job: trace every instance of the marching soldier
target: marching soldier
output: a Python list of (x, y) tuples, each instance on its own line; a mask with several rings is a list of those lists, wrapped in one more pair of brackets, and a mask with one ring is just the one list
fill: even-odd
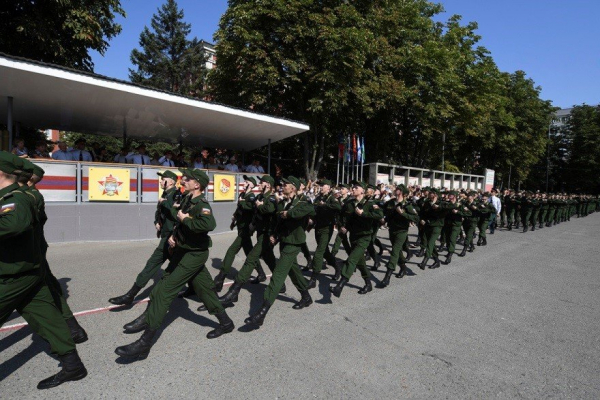
[(507, 229), (510, 231), (513, 227), (513, 222), (515, 218), (515, 210), (517, 205), (515, 201), (515, 195), (513, 190), (508, 190), (504, 192), (508, 192), (504, 198), (504, 203), (502, 206), (506, 213)]
[(479, 220), (479, 214), (477, 204), (475, 200), (477, 193), (472, 191), (468, 193), (467, 198), (464, 203), (464, 206), (470, 211), (470, 215), (465, 214), (465, 216), (463, 219), (463, 228), (465, 231), (465, 235), (464, 246), (461, 253), (459, 255), (460, 257), (464, 257), (467, 251), (472, 252), (474, 251), (475, 247), (473, 243), (474, 234)]
[[(371, 268), (372, 271), (377, 271), (381, 263), (380, 258), (383, 252), (383, 246), (377, 235), (378, 232), (382, 223), (381, 219), (380, 221), (374, 221), (372, 229), (372, 238), (367, 249), (367, 253), (369, 257), (373, 259), (374, 264)], [(379, 191), (375, 186), (371, 185), (367, 185), (366, 198), (370, 201), (374, 202), (379, 208), (383, 208), (384, 204), (380, 199), (380, 195)], [(375, 245), (380, 249), (377, 253), (375, 250)]]
[[(306, 271), (310, 270), (310, 266), (311, 266), (313, 262), (313, 258), (312, 258), (306, 242), (301, 246), (301, 251), (307, 262), (305, 269)], [(301, 199), (309, 203), (312, 203), (310, 198), (305, 194), (306, 185), (307, 183), (304, 178), (299, 178), (300, 186), (298, 193)], [(305, 230), (308, 226), (308, 217), (305, 222)], [(326, 265), (324, 269), (327, 269)]]
[(532, 226), (531, 230), (534, 231), (538, 223), (539, 216), (541, 207), (541, 196), (539, 192), (533, 196), (532, 202), (533, 206), (532, 208), (531, 225)]
[(154, 221), (157, 234), (160, 238), (160, 242), (148, 260), (143, 270), (139, 273), (133, 286), (126, 294), (109, 299), (109, 302), (116, 305), (128, 305), (132, 303), (135, 297), (139, 292), (153, 278), (164, 263), (169, 257), (169, 250), (168, 239), (172, 234), (176, 219), (172, 214), (171, 210), (175, 202), (175, 196), (181, 194), (176, 186), (178, 178), (174, 172), (167, 170), (168, 171), (156, 173), (161, 177), (160, 185), (163, 190), (161, 197), (158, 201), (157, 208)]
[(438, 255), (438, 250), (436, 246), (436, 241), (439, 237), (444, 223), (445, 216), (450, 208), (439, 200), (439, 191), (436, 189), (430, 189), (428, 201), (424, 202), (420, 212), (420, 225), (424, 228), (425, 250), (425, 256), (419, 266), (423, 271), (429, 259), (433, 257), (435, 263), (428, 268), (432, 269), (437, 268), (441, 265)]
[(115, 351), (119, 356), (127, 357), (146, 358), (153, 344), (154, 336), (161, 325), (173, 300), (177, 297), (178, 291), (189, 280), (195, 292), (207, 308), (210, 314), (216, 316), (220, 325), (206, 335), (209, 340), (233, 331), (234, 325), (217, 297), (214, 283), (205, 265), (209, 256), (209, 249), (213, 243), (208, 233), (216, 228), (216, 223), (210, 205), (203, 195), (209, 183), (209, 177), (205, 172), (195, 169), (180, 169), (183, 175), (181, 181), (188, 193), (182, 201), (180, 208), (172, 207), (172, 214), (178, 221), (168, 241), (172, 254), (169, 264), (162, 279), (158, 282), (150, 294), (150, 301), (146, 310), (142, 315), (124, 326), (125, 333), (135, 333), (144, 331), (140, 339), (128, 345), (118, 347)]
[[(425, 230), (425, 226), (419, 223), (417, 224), (418, 232), (418, 241), (420, 248), (419, 252), (415, 255), (418, 257), (422, 257), (425, 255), (426, 247)], [(416, 208), (420, 215), (425, 204), (429, 201), (430, 188), (426, 187), (421, 190), (421, 195), (416, 203)]]
[[(338, 252), (341, 245), (343, 244), (345, 252), (349, 255), (350, 253), (350, 245), (348, 240), (347, 235), (341, 234), (339, 229), (340, 225), (340, 216), (338, 212), (338, 218), (336, 224), (338, 231), (331, 252), (334, 258)], [(349, 191), (350, 193), (350, 186), (346, 184), (341, 184), (339, 189), (340, 195), (337, 200), (340, 204), (340, 211), (344, 208), (346, 202), (350, 200)], [(338, 268), (336, 262), (336, 275), (334, 276), (334, 280), (339, 279), (339, 274), (342, 268)]]
[[(464, 217), (469, 217), (473, 214), (467, 207), (457, 200), (457, 192), (451, 191), (448, 195), (448, 201), (449, 211), (445, 219), (445, 236), (442, 238), (447, 247), (448, 251), (444, 264), (448, 265), (451, 263), (452, 255), (455, 253), (456, 243), (462, 227)], [(463, 252), (466, 247), (463, 247)]]
[(486, 192), (482, 194), (482, 198), (478, 206), (478, 210), (479, 218), (478, 222), (479, 238), (477, 244), (479, 246), (487, 246), (486, 232), (490, 219), (491, 218), (496, 216), (496, 210), (492, 203), (489, 202), (490, 193)]
[(51, 352), (57, 355), (63, 367), (59, 373), (41, 381), (38, 385), (38, 389), (52, 388), (65, 382), (83, 379), (88, 374), (78, 354), (71, 334), (51, 291), (45, 282), (41, 266), (42, 256), (34, 234), (34, 225), (36, 217), (35, 205), (31, 195), (20, 190), (16, 179), (23, 171), (17, 168), (17, 157), (10, 153), (2, 151), (0, 155), (0, 327), (4, 324), (14, 310), (18, 311), (32, 329), (50, 344)]
[(399, 263), (401, 269), (396, 277), (401, 278), (406, 275), (406, 260), (402, 253), (405, 244), (408, 238), (408, 232), (411, 222), (416, 224), (419, 220), (419, 215), (412, 205), (406, 201), (405, 197), (409, 194), (409, 190), (403, 185), (399, 185), (394, 190), (395, 197), (387, 202), (384, 207), (385, 219), (387, 223), (388, 227), (390, 241), (392, 246), (389, 260), (386, 266), (386, 275), (378, 287), (384, 288), (390, 284), (390, 278), (395, 270), (397, 264)]
[(358, 267), (366, 286), (359, 290), (358, 294), (365, 294), (373, 290), (370, 280), (371, 275), (366, 266), (365, 256), (365, 252), (372, 238), (373, 228), (373, 222), (381, 220), (384, 214), (381, 208), (376, 204), (365, 197), (366, 187), (366, 183), (354, 181), (352, 191), (353, 199), (347, 202), (342, 212), (342, 225), (340, 228), (343, 234), (350, 234), (351, 253), (343, 267), (340, 280), (337, 285), (329, 288), (335, 297), (340, 297), (342, 290)]
[(329, 180), (320, 180), (321, 190), (320, 195), (316, 197), (313, 203), (315, 209), (316, 215), (313, 219), (313, 224), (315, 231), (315, 238), (317, 245), (313, 259), (313, 272), (309, 281), (309, 288), (316, 288), (316, 281), (321, 272), (324, 258), (331, 266), (336, 267), (336, 260), (329, 250), (329, 243), (333, 234), (334, 225), (338, 214), (341, 210), (341, 206), (340, 202), (336, 200), (331, 191), (332, 182)]
[(315, 215), (314, 207), (307, 201), (305, 197), (298, 194), (301, 184), (298, 178), (291, 176), (283, 180), (285, 185), (283, 191), (286, 201), (279, 202), (277, 206), (278, 217), (273, 234), (270, 238), (271, 244), (281, 243), (279, 258), (268, 286), (265, 291), (263, 305), (257, 312), (244, 321), (248, 324), (261, 327), (267, 314), (284, 284), (286, 277), (289, 275), (294, 285), (301, 294), (301, 300), (294, 305), (292, 309), (302, 309), (309, 306), (313, 302), (308, 290), (308, 282), (304, 277), (297, 263), (297, 257), (306, 241), (306, 219)]
[(529, 227), (533, 207), (532, 192), (526, 191), (524, 195), (521, 199), (520, 204), (521, 210), (520, 208), (521, 221), (523, 225), (523, 232), (527, 232)]
[(545, 221), (546, 221), (549, 208), (549, 205), (546, 193), (542, 193), (539, 200), (540, 204), (540, 211), (538, 220), (539, 226), (538, 228), (541, 229), (544, 227)]

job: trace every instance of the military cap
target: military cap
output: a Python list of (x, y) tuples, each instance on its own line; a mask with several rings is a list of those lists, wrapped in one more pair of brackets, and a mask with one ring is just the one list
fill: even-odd
[(490, 197), (490, 193), (486, 191), (487, 192), (485, 192), (481, 195), (484, 197)]
[(293, 176), (289, 176), (286, 178), (282, 178), (282, 181), (287, 184), (291, 184), (298, 190), (299, 190), (301, 182), (301, 180)]
[(370, 184), (367, 184), (367, 188), (370, 189), (375, 190), (377, 189), (374, 185)]
[(21, 165), (20, 169), (24, 172), (31, 174), (33, 174), (35, 167), (35, 166), (32, 162), (27, 159), (20, 158), (21, 164)]
[(429, 191), (435, 193), (438, 197), (440, 194), (440, 190), (436, 188), (430, 188)]
[(266, 174), (259, 178), (260, 182), (266, 182), (270, 184), (273, 188), (275, 186), (275, 182), (274, 178), (269, 175)]
[(255, 178), (250, 176), (244, 175), (243, 174), (243, 179), (246, 181), (248, 181), (252, 183), (252, 184), (256, 186), (257, 183)]
[(365, 190), (367, 189), (367, 185), (366, 183), (359, 181), (355, 180), (350, 183), (354, 186), (358, 186), (361, 187)]
[(351, 189), (351, 186), (347, 184), (343, 183), (339, 184), (338, 186), (341, 188)]
[(208, 176), (205, 172), (198, 169), (186, 168), (180, 168), (179, 170), (182, 174), (183, 175), (194, 180), (198, 181), (203, 187), (204, 188), (208, 188), (209, 178)]
[(39, 166), (40, 165), (34, 164), (34, 165), (33, 174), (40, 178), (40, 179), (44, 177), (45, 172), (46, 171)]
[(479, 194), (475, 191), (470, 191), (469, 193), (468, 191), (468, 196), (472, 196), (475, 197)]
[(305, 179), (303, 178), (297, 178), (298, 180), (301, 184), (306, 186), (307, 183)]
[(458, 196), (458, 192), (453, 190), (454, 191), (450, 191), (446, 194), (451, 195), (452, 195), (456, 197)]
[(399, 184), (401, 185), (396, 186), (395, 190), (400, 190), (402, 192), (403, 196), (405, 196), (409, 194), (409, 189), (403, 184)]
[(173, 172), (169, 170), (167, 170), (163, 172), (159, 172), (156, 174), (164, 178), (169, 178), (175, 180), (173, 181), (177, 181), (178, 180), (178, 176)]
[(13, 174), (15, 170), (19, 169), (15, 166), (15, 159), (19, 158), (17, 157), (13, 154), (5, 151), (0, 151), (0, 171), (1, 171), (8, 174)]
[(331, 180), (325, 179), (323, 179), (319, 181), (318, 184), (323, 185), (329, 185), (330, 187), (334, 185), (332, 184)]

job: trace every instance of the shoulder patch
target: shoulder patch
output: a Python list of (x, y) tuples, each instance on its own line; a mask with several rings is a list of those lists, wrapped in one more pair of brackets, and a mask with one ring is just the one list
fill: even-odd
[(0, 213), (3, 214), (13, 211), (16, 209), (16, 203), (12, 203), (4, 205), (1, 208)]
[(201, 213), (203, 215), (210, 215), (212, 214), (212, 210), (209, 208), (202, 208)]

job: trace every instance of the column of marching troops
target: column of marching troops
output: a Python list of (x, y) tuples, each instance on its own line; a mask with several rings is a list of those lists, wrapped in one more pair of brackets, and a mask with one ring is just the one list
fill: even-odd
[[(234, 306), (244, 285), (264, 282), (268, 279), (261, 265), (261, 259), (271, 271), (271, 278), (264, 292), (262, 306), (244, 321), (257, 328), (261, 326), (279, 293), (286, 293), (285, 281), (288, 276), (302, 297), (292, 308), (298, 310), (313, 304), (309, 290), (315, 288), (322, 271), (330, 264), (335, 270), (329, 291), (338, 298), (357, 268), (365, 283), (358, 293), (365, 294), (372, 291), (371, 272), (380, 268), (383, 245), (376, 236), (380, 228), (386, 227), (391, 245), (383, 279), (377, 285), (385, 289), (398, 266), (397, 279), (407, 274), (406, 262), (412, 257), (411, 246), (419, 247), (416, 257), (424, 257), (418, 265), (422, 269), (450, 264), (454, 253), (461, 257), (475, 250), (474, 239), (478, 230), (477, 246), (487, 246), (486, 231), (498, 214), (488, 193), (446, 191), (430, 188), (414, 193), (402, 184), (394, 188), (394, 197), (384, 202), (377, 188), (359, 181), (334, 189), (330, 180), (320, 180), (321, 193), (312, 202), (304, 192), (305, 182), (293, 176), (283, 179), (282, 193), (276, 192), (274, 179), (267, 174), (257, 179), (245, 176), (245, 190), (240, 193), (231, 226), (237, 230), (237, 236), (227, 251), (218, 274), (213, 279), (205, 266), (212, 243), (209, 233), (217, 227), (211, 207), (204, 194), (210, 180), (205, 172), (195, 169), (181, 169), (183, 193), (175, 186), (178, 178), (171, 170), (160, 174), (163, 192), (157, 205), (155, 224), (160, 242), (137, 277), (134, 285), (126, 294), (108, 300), (115, 305), (130, 305), (140, 291), (159, 270), (165, 261), (170, 261), (162, 276), (151, 291), (147, 308), (138, 318), (124, 326), (125, 333), (143, 332), (139, 339), (114, 351), (122, 357), (146, 358), (152, 346), (154, 338), (175, 298), (196, 294), (203, 304), (198, 310), (206, 310), (218, 319), (220, 325), (206, 335), (211, 340), (234, 330), (234, 324), (225, 309)], [(0, 152), (0, 327), (16, 309), (34, 331), (44, 338), (61, 361), (62, 370), (37, 384), (39, 389), (52, 388), (65, 382), (83, 379), (88, 374), (74, 346), (88, 339), (85, 330), (77, 323), (47, 262), (43, 228), (46, 220), (43, 197), (35, 186), (43, 177), (45, 171), (30, 162), (6, 152)], [(524, 232), (551, 226), (600, 210), (600, 200), (597, 196), (535, 193), (506, 190), (500, 197), (500, 224), (509, 230), (522, 226)], [(227, 277), (232, 274), (233, 260), (242, 248), (247, 258), (226, 293), (218, 298)], [(312, 260), (306, 244), (306, 234), (313, 230), (317, 245)], [(306, 279), (296, 260), (300, 252), (310, 261), (305, 269), (313, 271)], [(408, 233), (411, 226), (418, 227), (418, 238), (415, 244), (409, 244)], [(348, 259), (338, 263), (335, 257), (343, 245)], [(447, 250), (444, 262), (440, 260), (438, 253)], [(278, 245), (280, 255), (277, 260), (273, 251)], [(373, 265), (368, 269), (367, 260), (373, 259)], [(328, 246), (335, 233), (332, 249)]]

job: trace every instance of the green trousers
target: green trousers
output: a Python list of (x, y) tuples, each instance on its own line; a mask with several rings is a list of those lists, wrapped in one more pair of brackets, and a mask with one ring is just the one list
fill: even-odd
[(539, 208), (532, 210), (531, 223), (531, 225), (535, 227), (539, 222), (538, 222), (540, 210)]
[(546, 223), (547, 213), (548, 215), (548, 210), (546, 209), (542, 209), (541, 211), (540, 209), (539, 220), (539, 224), (544, 224)]
[(465, 238), (464, 243), (466, 247), (472, 243), (476, 228), (476, 223), (470, 220), (465, 220), (467, 221), (463, 222), (463, 227), (465, 231)]
[(480, 217), (477, 224), (477, 227), (479, 231), (479, 235), (482, 239), (486, 238), (486, 231), (488, 227), (489, 223), (489, 215), (485, 215), (485, 216)]
[(461, 225), (456, 226), (454, 225), (444, 227), (446, 228), (444, 232), (445, 234), (443, 240), (448, 249), (448, 254), (455, 253), (456, 248), (456, 244), (459, 235), (461, 231)]
[(389, 230), (389, 237), (391, 245), (390, 257), (387, 264), (386, 263), (386, 268), (390, 270), (395, 271), (396, 265), (400, 263), (404, 264), (406, 263), (406, 259), (403, 254), (404, 248), (408, 240), (408, 230), (399, 230), (395, 231)]
[(311, 255), (307, 245), (306, 242), (301, 245), (301, 251), (306, 260), (310, 260)]
[(289, 275), (293, 284), (299, 292), (303, 292), (308, 289), (308, 282), (302, 273), (297, 263), (297, 257), (301, 250), (301, 245), (281, 243), (280, 250), (280, 257), (278, 260), (270, 281), (264, 293), (264, 301), (272, 305), (275, 301), (288, 275)]
[(231, 269), (235, 257), (240, 250), (243, 249), (245, 255), (248, 256), (253, 247), (252, 243), (251, 236), (248, 231), (244, 230), (238, 230), (238, 234), (234, 241), (227, 250), (222, 263), (221, 271), (227, 275), (228, 275)]
[(361, 275), (365, 280), (370, 278), (371, 275), (366, 265), (365, 256), (365, 252), (371, 241), (371, 235), (357, 237), (353, 237), (352, 234), (350, 238), (351, 249), (350, 254), (342, 269), (341, 275), (350, 280), (352, 276), (357, 268), (361, 271)]
[(244, 284), (250, 279), (252, 273), (262, 258), (273, 273), (276, 265), (276, 260), (273, 251), (273, 247), (270, 242), (270, 235), (261, 232), (258, 236), (256, 244), (249, 253), (242, 267), (238, 272), (235, 279), (236, 282)]
[(333, 225), (328, 227), (320, 228), (315, 230), (315, 236), (317, 247), (314, 254), (313, 263), (313, 271), (316, 273), (320, 273), (322, 269), (323, 265), (324, 258), (330, 266), (335, 266), (336, 261), (335, 258), (329, 250), (329, 243), (333, 234)]
[(507, 226), (511, 226), (513, 223), (515, 215), (515, 211), (514, 208), (512, 208), (506, 210), (506, 214)]
[(147, 321), (151, 329), (158, 329), (161, 325), (173, 300), (176, 298), (179, 291), (187, 282), (191, 281), (191, 284), (196, 294), (204, 304), (211, 315), (220, 314), (224, 309), (217, 296), (213, 280), (205, 265), (209, 255), (209, 251), (187, 251), (177, 247), (162, 278), (155, 286), (150, 294), (150, 303), (148, 308)]
[(15, 309), (27, 322), (32, 330), (38, 334), (50, 344), (52, 354), (63, 355), (76, 349), (68, 327), (52, 295), (51, 291), (45, 283), (40, 270), (34, 270), (15, 277), (8, 276), (0, 277), (0, 327), (4, 324)]
[(420, 243), (420, 249), (421, 249), (425, 250), (427, 246), (426, 239), (425, 228), (423, 225), (419, 224), (418, 225), (418, 236)]
[(426, 253), (425, 257), (431, 257), (438, 258), (438, 253), (436, 244), (436, 240), (440, 237), (441, 229), (442, 231), (442, 226), (434, 226), (426, 225), (424, 229), (425, 233)]
[(500, 217), (500, 224), (502, 227), (506, 225), (507, 217), (507, 211), (505, 206), (503, 206), (501, 210)]
[(334, 257), (336, 256), (339, 250), (341, 245), (343, 244), (345, 250), (348, 256), (350, 255), (350, 251), (351, 247), (349, 242), (347, 236), (342, 234), (338, 231), (331, 252)]
[(161, 236), (161, 240), (147, 261), (145, 267), (137, 276), (135, 284), (141, 288), (145, 287), (148, 283), (155, 275), (169, 257), (168, 237), (172, 234), (169, 231), (169, 234)]
[(57, 279), (52, 273), (49, 267), (47, 260), (44, 258), (42, 262), (42, 274), (44, 281), (50, 290), (51, 293), (60, 312), (65, 320), (72, 318), (73, 314), (67, 302), (65, 297), (61, 286)]
[(556, 213), (556, 209), (550, 209), (548, 213), (547, 219), (547, 223), (550, 223), (555, 220), (554, 219)]

